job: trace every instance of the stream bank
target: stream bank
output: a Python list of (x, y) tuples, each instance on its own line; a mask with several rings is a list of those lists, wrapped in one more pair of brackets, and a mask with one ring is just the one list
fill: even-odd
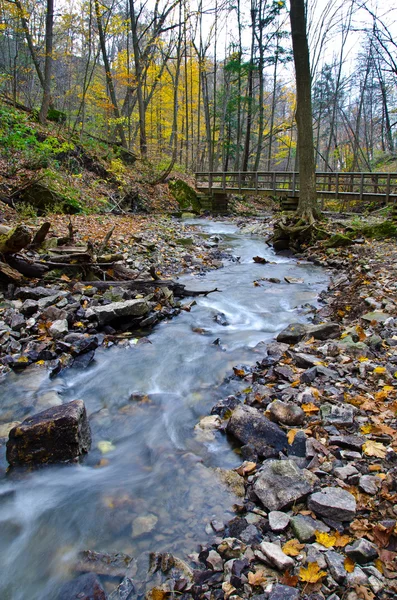
[[(235, 365), (252, 366), (264, 353), (264, 345), (295, 317), (305, 323), (320, 291), (326, 286), (327, 276), (321, 268), (274, 255), (261, 238), (240, 234), (235, 224), (206, 221), (204, 240), (216, 235), (221, 238), (222, 251), (240, 257), (239, 261), (226, 260), (223, 268), (196, 276), (196, 287), (218, 287), (223, 293), (197, 299), (196, 305), (173, 320), (164, 319), (147, 339), (126, 341), (124, 347), (98, 348), (94, 360), (86, 370), (68, 369), (49, 380), (43, 365), (33, 365), (24, 372), (8, 374), (2, 385), (2, 422), (18, 420), (51, 404), (81, 398), (86, 404), (93, 435), (93, 448), (81, 466), (50, 466), (24, 475), (13, 473), (2, 479), (2, 529), (8, 533), (2, 538), (0, 551), (5, 567), (1, 580), (2, 596), (16, 600), (24, 600), (27, 588), (31, 598), (56, 597), (62, 583), (87, 570), (99, 574), (107, 593), (114, 591), (121, 570), (104, 570), (102, 560), (82, 564), (79, 552), (122, 553), (133, 558), (131, 570), (139, 595), (154, 586), (155, 580), (148, 582), (146, 561), (149, 551), (170, 552), (185, 559), (213, 537), (215, 530), (221, 531), (233, 515), (233, 505), (241, 502), (235, 492), (242, 493), (242, 478), (231, 470), (239, 466), (240, 460), (222, 433), (195, 427), (201, 416), (209, 412), (214, 403), (230, 395), (240, 394), (245, 385), (238, 373), (232, 374)], [(255, 284), (264, 274), (263, 268), (273, 278), (284, 282), (276, 286), (271, 283)], [(253, 256), (261, 256), (270, 262), (265, 265), (253, 262)], [(304, 283), (286, 283), (283, 277), (300, 279)], [(235, 484), (229, 489), (219, 477)], [(188, 276), (180, 282), (192, 281)]]

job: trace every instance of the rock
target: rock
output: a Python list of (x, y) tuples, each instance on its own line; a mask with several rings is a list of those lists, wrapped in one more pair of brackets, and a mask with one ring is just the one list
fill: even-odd
[(358, 477), (359, 471), (352, 465), (345, 465), (347, 466), (335, 468), (334, 471), (335, 476), (340, 479), (344, 481), (352, 477), (357, 477), (357, 479), (356, 483), (358, 483)]
[(329, 444), (337, 446), (343, 448), (351, 449), (361, 451), (362, 447), (366, 440), (364, 436), (356, 435), (339, 435), (335, 436), (330, 436), (329, 440)]
[(318, 531), (328, 533), (331, 529), (321, 521), (313, 518), (307, 515), (297, 515), (291, 519), (291, 527), (294, 533), (299, 540), (303, 542), (313, 541), (315, 536), (315, 532)]
[(219, 554), (228, 560), (241, 557), (244, 553), (247, 547), (239, 540), (235, 538), (229, 537), (231, 538), (224, 538), (217, 548)]
[(219, 553), (214, 550), (210, 550), (210, 551), (206, 560), (207, 565), (215, 571), (223, 571), (223, 567), (224, 563)]
[(260, 545), (260, 549), (270, 564), (275, 566), (278, 569), (284, 571), (294, 567), (294, 561), (291, 557), (287, 556), (277, 544), (264, 541)]
[(317, 478), (313, 474), (306, 470), (300, 470), (292, 460), (268, 460), (263, 465), (253, 486), (253, 491), (265, 507), (271, 511), (278, 511), (284, 509), (301, 500), (313, 491), (313, 485)]
[(276, 339), (279, 342), (294, 345), (301, 341), (305, 336), (307, 332), (308, 327), (301, 323), (293, 323), (279, 333)]
[(270, 511), (268, 517), (269, 521), (269, 525), (272, 531), (277, 532), (284, 531), (288, 526), (290, 522), (290, 517), (286, 514), (280, 511)]
[(304, 431), (298, 431), (295, 436), (293, 442), (290, 446), (288, 450), (288, 456), (295, 456), (303, 458), (306, 456), (306, 447), (307, 437)]
[(86, 573), (63, 585), (57, 597), (57, 600), (106, 600), (106, 594), (97, 576), (92, 573)]
[(22, 287), (17, 289), (14, 295), (22, 300), (31, 299), (38, 300), (44, 297), (52, 296), (58, 294), (59, 290), (52, 288), (47, 288), (40, 286), (36, 287)]
[(268, 600), (299, 600), (300, 596), (300, 591), (292, 587), (280, 584), (275, 584), (272, 588), (268, 596)]
[(316, 379), (318, 373), (317, 372), (317, 368), (318, 367), (314, 366), (302, 373), (300, 377), (300, 382), (304, 384), (309, 385)]
[(363, 315), (362, 316), (361, 318), (369, 322), (374, 321), (378, 323), (383, 323), (388, 319), (392, 316), (391, 315), (387, 313), (385, 313), (381, 311), (373, 311), (375, 312), (370, 312)]
[(91, 445), (91, 433), (83, 400), (75, 400), (61, 406), (54, 406), (27, 419), (10, 431), (7, 447), (7, 461), (12, 465), (51, 463), (74, 460), (83, 454), (87, 453)]
[(235, 437), (244, 445), (249, 444), (254, 447), (255, 451), (261, 456), (266, 458), (276, 456), (287, 447), (288, 443), (286, 435), (279, 427), (264, 416), (263, 413), (256, 409), (245, 405), (241, 405), (234, 410), (227, 426), (227, 432)]
[(116, 553), (112, 554), (89, 551), (83, 551), (78, 554), (78, 561), (75, 567), (76, 571), (92, 573), (105, 576), (114, 577), (124, 577), (133, 560), (130, 556), (122, 553)]
[(364, 492), (370, 495), (376, 495), (379, 487), (380, 481), (377, 477), (369, 475), (363, 475), (359, 481), (359, 488)]
[(12, 317), (11, 322), (11, 329), (15, 331), (20, 331), (21, 329), (25, 324), (25, 320), (23, 316), (19, 313), (15, 312)]
[(149, 304), (143, 299), (135, 299), (131, 300), (127, 300), (123, 302), (114, 302), (106, 305), (90, 307), (86, 312), (86, 318), (91, 320), (95, 318), (97, 319), (100, 325), (110, 322), (116, 318), (125, 317), (138, 317), (147, 314), (150, 310)]
[(228, 326), (229, 324), (229, 322), (225, 314), (223, 313), (217, 313), (213, 318), (215, 322), (222, 326)]
[(291, 356), (295, 364), (298, 368), (303, 368), (305, 369), (313, 367), (319, 364), (320, 360), (318, 357), (311, 355), (303, 353), (295, 353)]
[(38, 302), (33, 300), (27, 299), (23, 304), (20, 309), (23, 315), (27, 316), (31, 316), (32, 315), (38, 311)]
[(61, 337), (67, 333), (69, 328), (68, 325), (68, 321), (65, 319), (61, 319), (59, 320), (55, 320), (50, 327), (49, 330), (50, 335), (55, 339), (61, 338)]
[(158, 521), (158, 517), (156, 515), (149, 513), (149, 514), (135, 518), (132, 525), (132, 537), (136, 538), (153, 531)]
[(344, 566), (345, 557), (332, 550), (329, 550), (325, 553), (325, 557), (329, 568), (330, 573), (333, 578), (337, 583), (342, 584), (345, 580), (347, 576), (347, 572)]
[(108, 600), (125, 600), (132, 599), (132, 595), (135, 590), (133, 582), (129, 577), (125, 577), (122, 581), (113, 592), (109, 595)]
[(341, 326), (337, 323), (330, 322), (328, 323), (324, 323), (317, 325), (315, 325), (308, 327), (307, 332), (308, 334), (318, 340), (324, 340), (338, 338), (341, 332)]
[(353, 424), (354, 412), (354, 408), (350, 405), (332, 405), (327, 403), (322, 405), (320, 409), (323, 422), (326, 425), (336, 425), (347, 426)]
[(221, 400), (214, 405), (211, 411), (211, 414), (219, 415), (222, 419), (227, 417), (231, 412), (242, 402), (235, 397), (231, 395), (226, 398)]
[(222, 482), (229, 487), (234, 494), (239, 497), (244, 498), (245, 494), (244, 478), (237, 473), (233, 470), (222, 469), (220, 468), (215, 468), (214, 472), (218, 474)]
[(303, 410), (298, 406), (294, 404), (290, 403), (286, 403), (279, 400), (276, 400), (269, 405), (267, 410), (269, 411), (271, 420), (276, 422), (291, 426), (295, 425), (299, 425), (303, 423), (305, 418), (305, 414)]
[(360, 538), (352, 544), (345, 547), (345, 552), (351, 559), (360, 564), (363, 564), (374, 561), (378, 556), (378, 551), (375, 545), (370, 542), (364, 538)]
[(354, 496), (348, 492), (339, 488), (333, 487), (326, 487), (320, 492), (315, 493), (310, 496), (308, 502), (308, 508), (320, 516), (338, 521), (350, 521), (355, 518), (356, 508), (356, 502)]

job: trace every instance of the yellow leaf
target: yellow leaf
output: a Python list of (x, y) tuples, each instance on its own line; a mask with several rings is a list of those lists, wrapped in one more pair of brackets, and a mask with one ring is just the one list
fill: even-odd
[(349, 573), (351, 573), (353, 572), (355, 567), (355, 563), (350, 557), (346, 557), (344, 562), (344, 566), (345, 570)]
[(384, 570), (382, 561), (379, 558), (374, 561), (375, 566), (378, 570), (379, 571), (383, 574)]
[(45, 363), (45, 361), (44, 360), (40, 360), (36, 362), (36, 365), (44, 365)]
[(377, 366), (379, 367), (375, 367), (375, 370), (374, 368), (373, 373), (378, 374), (382, 374), (386, 372), (386, 368), (385, 367)]
[(296, 539), (291, 539), (282, 546), (282, 551), (288, 556), (298, 556), (300, 552), (304, 547), (304, 544), (302, 544)]
[(360, 429), (361, 433), (365, 435), (368, 434), (370, 434), (372, 430), (372, 425), (368, 423), (368, 424), (361, 426)]
[(367, 362), (369, 359), (367, 357), (363, 356), (359, 356), (358, 358), (359, 362)]
[(308, 414), (317, 412), (319, 411), (319, 407), (318, 407), (313, 403), (309, 403), (307, 404), (302, 404), (301, 408), (302, 408), (304, 412)]
[(259, 570), (254, 573), (252, 572), (248, 572), (248, 581), (250, 585), (255, 586), (259, 586), (266, 582), (266, 578), (264, 576), (264, 572), (263, 570)]
[(385, 458), (387, 450), (385, 446), (383, 444), (370, 440), (363, 444), (363, 450), (366, 455), (371, 456), (375, 456), (381, 458)]
[(312, 337), (306, 341), (305, 344), (305, 345), (309, 345), (315, 342), (315, 339), (316, 338)]
[(293, 387), (293, 388), (298, 386), (300, 384), (300, 380), (296, 380), (291, 383), (291, 387)]
[(312, 583), (316, 583), (328, 574), (324, 571), (321, 571), (319, 566), (317, 562), (309, 563), (307, 568), (302, 567), (299, 572), (299, 576), (300, 580), (305, 582)]
[(326, 548), (330, 548), (334, 546), (336, 541), (336, 536), (331, 534), (326, 533), (317, 531), (315, 531), (315, 535), (316, 541)]
[(153, 588), (151, 591), (151, 596), (152, 600), (163, 600), (166, 598), (167, 594), (167, 592), (158, 588)]
[(347, 535), (340, 534), (337, 530), (334, 535), (335, 535), (336, 540), (334, 546), (337, 547), (344, 547), (352, 541), (352, 538)]
[(287, 435), (288, 443), (291, 445), (293, 442), (296, 435), (299, 430), (297, 429), (292, 429), (288, 431)]
[(387, 392), (391, 392), (394, 391), (395, 388), (392, 386), (386, 385), (383, 387), (383, 391)]

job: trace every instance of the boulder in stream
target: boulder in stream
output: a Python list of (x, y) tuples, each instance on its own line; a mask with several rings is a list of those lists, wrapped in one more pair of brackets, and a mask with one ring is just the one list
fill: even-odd
[(11, 429), (7, 445), (7, 460), (11, 466), (62, 462), (74, 460), (89, 450), (91, 445), (91, 433), (83, 400), (75, 400), (60, 406), (54, 406), (26, 419), (20, 424)]

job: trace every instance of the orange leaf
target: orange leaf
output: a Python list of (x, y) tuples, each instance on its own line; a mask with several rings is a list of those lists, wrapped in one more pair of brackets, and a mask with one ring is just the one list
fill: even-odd
[(319, 411), (319, 407), (312, 403), (307, 403), (309, 404), (302, 404), (301, 408), (302, 408), (304, 412), (308, 414), (317, 412)]
[(292, 429), (288, 431), (287, 435), (288, 443), (291, 445), (293, 442), (297, 433), (300, 430), (296, 429)]
[(352, 538), (351, 538), (347, 535), (340, 534), (337, 530), (334, 535), (335, 535), (336, 540), (334, 546), (337, 547), (344, 547), (352, 541)]
[(254, 573), (249, 571), (248, 575), (248, 581), (251, 586), (260, 586), (265, 583), (266, 583), (266, 579), (264, 576), (264, 572), (263, 570), (259, 570)]
[(280, 581), (281, 584), (286, 585), (292, 587), (296, 587), (299, 580), (298, 576), (292, 575), (291, 575), (289, 571), (286, 571)]

